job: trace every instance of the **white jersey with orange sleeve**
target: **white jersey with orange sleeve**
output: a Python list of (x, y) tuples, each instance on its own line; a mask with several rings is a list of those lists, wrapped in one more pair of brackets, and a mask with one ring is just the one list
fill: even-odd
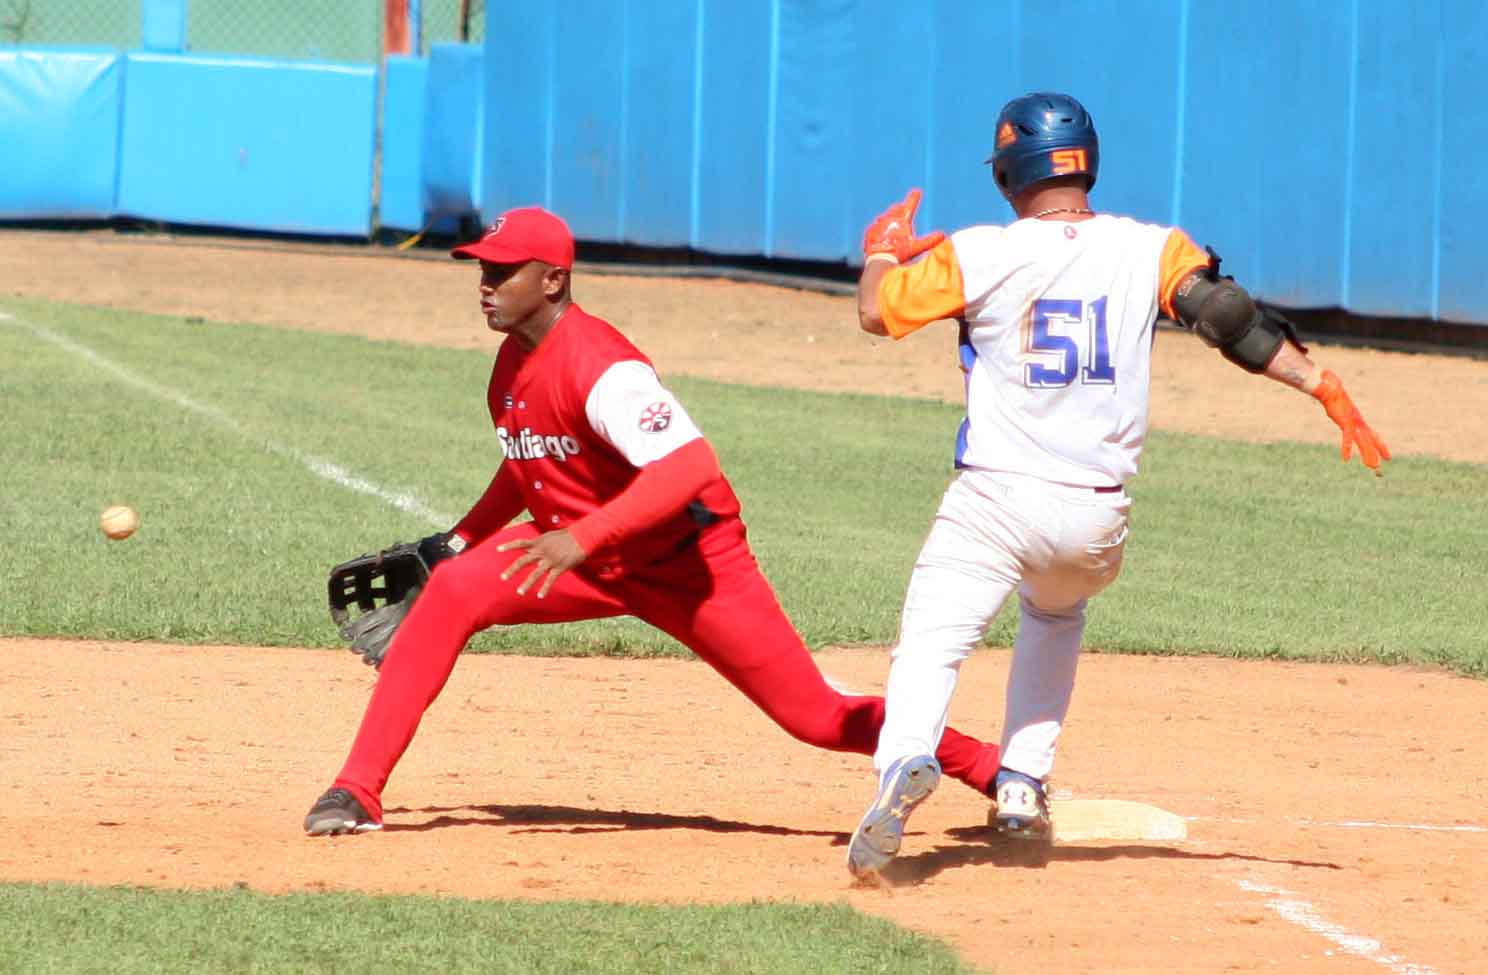
[(911, 576), (888, 682), (889, 706), (874, 761), (879, 771), (932, 750), (945, 725), (960, 666), (1013, 591), (1020, 597), (1020, 619), (1008, 681), (1001, 747), (1004, 771), (1046, 782), (1072, 694), (1087, 601), (1115, 580), (1122, 562), (1131, 503), (1122, 486), (1135, 472), (1146, 431), (1153, 331), (1159, 310), (1172, 317), (1171, 296), (1189, 274), (1210, 260), (1182, 231), (1117, 217), (1095, 216), (1082, 221), (1021, 219), (1008, 226), (976, 226), (955, 233), (915, 262), (888, 271), (878, 289), (880, 315), (889, 333), (899, 339), (933, 320), (960, 320), (960, 356), (966, 377), (967, 417), (958, 436), (956, 456), (961, 472), (947, 490)]
[(1023, 219), (1006, 226), (982, 225), (960, 230), (915, 262), (890, 271), (879, 287), (880, 314), (890, 334), (899, 339), (933, 320), (960, 319), (960, 358), (966, 377), (967, 416), (957, 436), (957, 467), (1031, 475), (1055, 483), (1088, 487), (1118, 486), (1134, 475), (1146, 432), (1153, 328), (1160, 310), (1172, 317), (1171, 296), (1184, 277), (1210, 260), (1182, 230), (1102, 214), (1084, 221)]

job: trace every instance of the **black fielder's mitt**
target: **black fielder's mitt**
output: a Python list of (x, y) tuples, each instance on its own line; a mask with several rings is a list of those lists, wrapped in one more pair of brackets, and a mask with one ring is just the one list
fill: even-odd
[(329, 574), (328, 593), (330, 613), (342, 637), (351, 642), (351, 650), (362, 657), (363, 662), (374, 667), (380, 667), (393, 636), (429, 578), (434, 565), (455, 554), (449, 544), (450, 534), (440, 533), (415, 543), (397, 543), (375, 554), (365, 554), (335, 566)]

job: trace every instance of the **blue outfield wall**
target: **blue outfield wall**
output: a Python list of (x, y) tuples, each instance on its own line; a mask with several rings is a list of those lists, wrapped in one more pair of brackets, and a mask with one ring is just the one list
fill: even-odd
[(370, 66), (290, 63), (269, 60), (129, 54), (121, 139), (117, 211), (121, 215), (185, 224), (218, 225), (277, 232), (366, 236), (370, 228), (376, 107), (376, 73)]
[(422, 111), (422, 161), (421, 183), (424, 210), (431, 216), (461, 217), (479, 211), (480, 191), (479, 151), (483, 136), (483, 49), (471, 44), (443, 43), (432, 45), (427, 62), (427, 86)]
[(113, 51), (19, 49), (0, 52), (0, 157), (5, 175), (0, 180), (0, 219), (45, 219), (61, 215), (103, 219), (113, 214), (118, 154), (117, 150), (124, 67), (122, 57)]
[(406, 56), (391, 56), (386, 59), (383, 108), (384, 132), (379, 205), (379, 221), (382, 226), (409, 231), (420, 231), (427, 225), (427, 214), (423, 198), (424, 108), (428, 84), (428, 63), (425, 59)]
[(1488, 248), (1476, 228), (1488, 202), (1488, 6), (1476, 0), (1258, 0), (1243, 12), (1220, 0), (1008, 0), (897, 5), (875, 0), (674, 0), (575, 0), (559, 5), (501, 4), (488, 6), (482, 213), (487, 218), (510, 206), (539, 202), (561, 212), (584, 240), (693, 248), (723, 254), (856, 262), (862, 228), (911, 185), (925, 188), (920, 226), (949, 228), (1010, 217), (986, 167), (997, 109), (1009, 98), (1033, 89), (1067, 90), (1086, 103), (1102, 134), (1102, 176), (1093, 198), (1099, 208), (1184, 227), (1225, 256), (1225, 268), (1270, 302), (1296, 307), (1342, 307), (1355, 313), (1488, 323)]
[(75, 49), (21, 48), (0, 53), (0, 155), (7, 171), (0, 183), (0, 219), (101, 219), (124, 216), (174, 223), (322, 235), (369, 236), (371, 227), (378, 74), (369, 66)]
[(1488, 322), (1488, 248), (1481, 230), (1482, 219), (1488, 212), (1488, 168), (1483, 161), (1488, 144), (1488, 7), (1477, 0), (1443, 0), (1441, 30), (1445, 38), (1440, 54), (1437, 92), (1439, 140), (1436, 147), (1437, 234), (1434, 266), (1439, 285), (1437, 318)]
[(483, 49), (474, 44), (432, 44), (429, 58), (391, 56), (386, 59), (382, 120), (382, 152), (378, 225), (387, 229), (455, 233), (461, 219), (479, 212), (483, 116)]

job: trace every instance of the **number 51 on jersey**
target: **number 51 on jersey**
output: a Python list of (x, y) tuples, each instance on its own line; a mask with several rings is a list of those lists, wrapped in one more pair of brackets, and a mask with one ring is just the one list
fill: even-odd
[(1078, 380), (1083, 384), (1100, 385), (1115, 384), (1115, 370), (1111, 359), (1106, 320), (1107, 296), (1087, 303), (1073, 299), (1041, 299), (1034, 302), (1025, 330), (1024, 351), (1039, 356), (1043, 361), (1026, 363), (1024, 374), (1025, 385), (1031, 388), (1063, 388)]

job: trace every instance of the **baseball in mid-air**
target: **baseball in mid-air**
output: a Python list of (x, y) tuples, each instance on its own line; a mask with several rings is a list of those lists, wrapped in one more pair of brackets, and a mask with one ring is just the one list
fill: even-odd
[(132, 507), (125, 505), (114, 505), (104, 510), (100, 516), (100, 526), (105, 535), (114, 540), (122, 540), (131, 536), (138, 529), (140, 521), (138, 513)]

